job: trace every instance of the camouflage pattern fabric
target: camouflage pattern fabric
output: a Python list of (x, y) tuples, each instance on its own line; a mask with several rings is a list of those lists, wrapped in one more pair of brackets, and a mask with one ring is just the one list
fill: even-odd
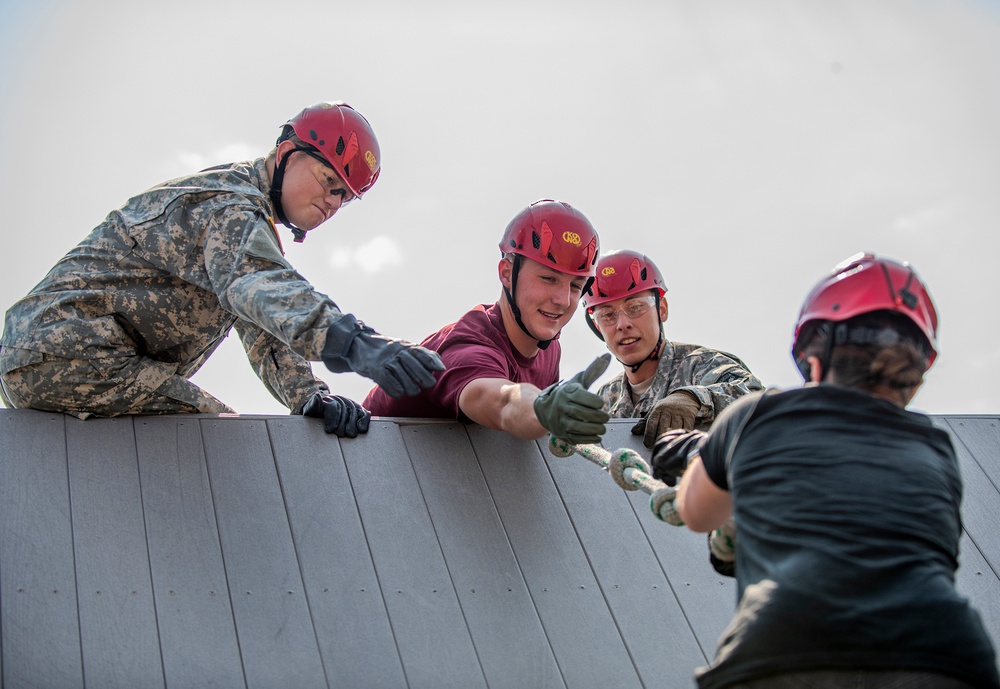
[[(230, 409), (192, 384), (179, 383), (193, 375), (233, 328), (237, 329), (253, 369), (274, 397), (296, 414), (315, 391), (329, 392), (327, 386), (313, 375), (309, 361), (319, 361), (328, 326), (344, 316), (333, 301), (317, 291), (287, 263), (273, 222), (264, 157), (217, 168), (167, 182), (134, 197), (108, 217), (58, 263), (32, 291), (8, 310), (0, 347), (0, 372), (8, 389), (26, 406), (56, 405), (64, 395), (66, 411), (106, 415), (156, 412), (155, 391), (203, 411)], [(31, 390), (21, 389), (10, 373), (23, 366), (33, 366)], [(127, 391), (127, 381), (146, 381), (143, 390)], [(97, 371), (85, 380), (81, 360)], [(70, 392), (68, 380), (81, 387)]]
[(116, 416), (126, 414), (208, 413), (234, 413), (232, 409), (185, 378), (176, 375), (173, 366), (141, 357), (107, 357), (100, 359), (65, 359), (39, 354), (41, 361), (14, 369), (3, 376), (1, 391), (6, 406), (67, 413), (82, 419), (92, 416)]
[(633, 404), (629, 384), (624, 372), (601, 387), (598, 393), (605, 401), (605, 408), (612, 418), (644, 418), (655, 403), (672, 393), (681, 390), (691, 393), (697, 398), (701, 406), (695, 426), (695, 430), (707, 430), (719, 413), (737, 398), (750, 392), (763, 389), (763, 385), (738, 358), (731, 354), (696, 345), (673, 342), (665, 340), (655, 375), (649, 389)]

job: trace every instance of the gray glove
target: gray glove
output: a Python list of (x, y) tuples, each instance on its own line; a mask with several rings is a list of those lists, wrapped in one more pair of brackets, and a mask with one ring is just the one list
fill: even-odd
[(586, 390), (606, 369), (610, 361), (610, 354), (605, 354), (596, 359), (586, 369), (567, 381), (554, 384), (540, 393), (533, 405), (536, 417), (541, 425), (557, 438), (573, 444), (598, 443), (605, 430), (605, 424), (609, 419), (609, 414), (603, 410), (604, 403), (603, 398)]
[(401, 340), (394, 340), (379, 334), (349, 314), (329, 326), (322, 356), (323, 362), (331, 372), (353, 371), (371, 379), (393, 398), (416, 395), (423, 388), (432, 387), (436, 381), (433, 372), (445, 371), (445, 366), (437, 353), (426, 348)]
[(673, 392), (656, 403), (645, 418), (641, 419), (630, 431), (635, 435), (643, 435), (643, 444), (648, 448), (652, 448), (658, 437), (667, 431), (673, 429), (690, 430), (694, 428), (701, 405), (694, 394), (682, 390)]
[(303, 416), (324, 418), (324, 431), (329, 434), (335, 434), (339, 437), (355, 438), (360, 433), (366, 433), (369, 428), (371, 413), (359, 404), (346, 397), (317, 392), (307, 402), (302, 411)]

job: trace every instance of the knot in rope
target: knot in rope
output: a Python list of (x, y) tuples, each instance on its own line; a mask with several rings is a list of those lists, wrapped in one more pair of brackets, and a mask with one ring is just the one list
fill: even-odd
[(675, 487), (666, 486), (657, 490), (651, 495), (650, 504), (651, 511), (660, 520), (676, 526), (681, 526), (685, 524), (676, 510), (675, 501), (677, 490)]
[[(642, 482), (642, 476), (638, 475), (639, 472), (649, 478), (651, 474), (651, 470), (648, 464), (634, 450), (623, 448), (613, 453), (608, 464), (609, 472), (618, 486), (628, 491), (634, 491), (639, 489)], [(632, 471), (627, 479), (624, 473), (625, 469), (637, 469), (637, 473)]]
[(674, 504), (677, 490), (652, 477), (650, 466), (636, 451), (626, 448), (622, 448), (612, 452), (598, 445), (590, 444), (575, 445), (551, 435), (549, 442), (549, 449), (552, 454), (559, 457), (567, 457), (571, 454), (575, 453), (608, 470), (617, 484), (626, 491), (640, 490), (651, 496), (650, 507), (655, 516), (662, 521), (679, 526), (684, 524), (676, 511)]
[(735, 559), (735, 535), (736, 527), (734, 519), (730, 518), (723, 525), (712, 532), (709, 539), (710, 550), (715, 557), (725, 562), (733, 562)]

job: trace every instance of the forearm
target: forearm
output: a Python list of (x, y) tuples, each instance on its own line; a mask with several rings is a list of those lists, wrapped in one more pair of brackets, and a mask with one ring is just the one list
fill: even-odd
[(535, 414), (533, 407), (534, 402), (540, 392), (538, 388), (529, 384), (512, 384), (505, 387), (505, 401), (502, 408), (500, 424), (501, 429), (521, 439), (530, 440), (536, 439), (545, 435), (547, 431), (539, 422)]
[(680, 481), (675, 504), (678, 514), (690, 530), (697, 532), (708, 532), (722, 525), (732, 515), (732, 506), (730, 494), (716, 486), (709, 477), (698, 454), (690, 459), (687, 469)]
[(737, 399), (752, 392), (764, 389), (762, 383), (752, 374), (744, 370), (737, 378), (715, 383), (679, 387), (674, 391), (684, 391), (694, 396), (698, 401), (701, 407), (699, 414), (700, 423), (710, 423), (727, 407)]
[(291, 350), (287, 345), (254, 324), (241, 321), (236, 324), (236, 329), (240, 336), (249, 361), (256, 374), (271, 394), (294, 414), (300, 413), (307, 400), (316, 392), (329, 392), (328, 386), (313, 375), (310, 363)]
[(531, 440), (542, 437), (547, 431), (538, 421), (534, 413), (533, 404), (540, 391), (533, 385), (498, 379), (477, 379), (466, 385), (459, 397), (459, 406), (463, 414), (474, 422), (489, 428), (506, 432), (520, 439)]
[(332, 300), (316, 292), (302, 279), (286, 278), (271, 271), (244, 276), (233, 282), (225, 294), (224, 306), (242, 319), (253, 323), (287, 345), (293, 351), (307, 361), (320, 361), (330, 324), (342, 318), (343, 314)]

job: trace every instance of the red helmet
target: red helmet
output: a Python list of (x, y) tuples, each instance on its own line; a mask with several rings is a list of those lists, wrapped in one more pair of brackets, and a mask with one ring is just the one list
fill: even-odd
[(356, 197), (360, 198), (375, 182), (379, 174), (381, 161), (379, 144), (371, 127), (363, 116), (346, 103), (338, 101), (321, 103), (306, 108), (287, 122), (301, 140), (315, 147), (329, 163)]
[(545, 199), (534, 202), (515, 216), (508, 225), (498, 246), (503, 254), (512, 253), (523, 256), (567, 274), (590, 277), (594, 277), (599, 253), (599, 239), (595, 229), (583, 214), (565, 202)]
[(796, 360), (812, 331), (811, 324), (816, 325), (821, 321), (844, 321), (856, 316), (876, 311), (889, 311), (901, 314), (914, 323), (926, 339), (929, 351), (928, 366), (933, 363), (937, 352), (936, 333), (938, 322), (936, 310), (929, 293), (909, 263), (879, 257), (870, 253), (859, 253), (849, 258), (834, 268), (830, 275), (816, 284), (803, 303), (794, 331), (792, 353)]
[(667, 290), (661, 273), (655, 264), (645, 255), (629, 250), (616, 250), (601, 256), (597, 266), (595, 281), (583, 299), (583, 307), (588, 311), (601, 304), (653, 289), (658, 290), (658, 296), (662, 297)]

